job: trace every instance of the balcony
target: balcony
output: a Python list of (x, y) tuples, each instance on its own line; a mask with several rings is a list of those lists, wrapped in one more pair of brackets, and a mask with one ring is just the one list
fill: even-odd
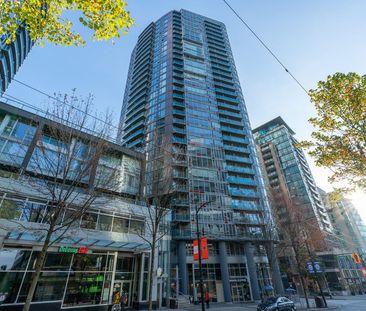
[(173, 238), (187, 238), (191, 237), (192, 233), (190, 229), (172, 229), (171, 234)]
[(216, 98), (220, 100), (223, 100), (229, 102), (237, 103), (237, 104), (241, 103), (240, 100), (239, 100), (235, 98), (230, 97), (221, 95), (216, 95)]
[(246, 215), (236, 215), (234, 214), (233, 218), (233, 222), (236, 224), (240, 224), (257, 225), (263, 225), (263, 222), (259, 219), (251, 218)]
[(246, 178), (238, 177), (229, 176), (227, 180), (229, 183), (234, 184), (244, 185), (257, 186), (257, 184), (255, 180), (250, 178)]
[(185, 111), (184, 110), (172, 109), (172, 114), (176, 116), (180, 116), (185, 117), (186, 115)]
[(240, 156), (229, 155), (225, 155), (225, 160), (230, 161), (241, 163), (252, 164), (252, 160), (248, 157)]
[(185, 123), (185, 119), (173, 118), (173, 123), (181, 124), (185, 125), (186, 121)]
[(222, 116), (220, 116), (220, 123), (226, 123), (240, 126), (244, 126), (243, 125), (241, 121), (237, 121), (230, 118), (226, 118)]
[(224, 132), (236, 133), (237, 134), (245, 135), (245, 133), (243, 129), (239, 129), (231, 127), (225, 126), (221, 126), (221, 131)]
[(241, 152), (249, 154), (250, 152), (248, 148), (244, 147), (233, 146), (231, 145), (225, 145), (224, 143), (224, 149), (230, 151)]
[(172, 216), (172, 221), (177, 222), (190, 222), (191, 218), (190, 214), (177, 214), (173, 213)]
[(229, 187), (229, 194), (233, 196), (239, 196), (254, 197), (258, 197), (259, 195), (257, 191), (255, 190), (247, 189), (243, 189), (233, 188)]
[(176, 133), (183, 134), (181, 135), (186, 135), (186, 130), (184, 128), (174, 127), (173, 128), (173, 132)]
[(185, 138), (182, 138), (174, 136), (172, 137), (173, 143), (183, 144), (187, 144), (187, 142)]
[(189, 206), (189, 202), (188, 200), (180, 199), (174, 199), (173, 201), (172, 199), (172, 204), (176, 206)]
[(240, 119), (241, 121), (242, 118), (240, 113), (237, 112), (233, 113), (235, 112), (231, 112), (224, 110), (219, 109), (219, 114), (222, 115), (232, 117), (238, 119)]
[[(224, 103), (220, 101), (217, 102), (219, 108), (224, 111), (229, 110), (232, 112), (237, 114), (240, 115), (241, 111), (240, 106), (239, 108), (238, 104), (230, 103)], [(226, 109), (221, 109), (224, 108)]]
[(249, 142), (247, 138), (243, 138), (239, 137), (226, 135), (222, 135), (222, 139), (227, 141), (239, 143), (245, 144), (249, 144)]
[(226, 170), (228, 171), (240, 173), (246, 174), (250, 174), (255, 175), (255, 173), (253, 169), (251, 168), (235, 166), (230, 165), (226, 165)]
[(231, 206), (234, 209), (239, 210), (258, 211), (262, 210), (262, 207), (257, 203), (253, 202), (237, 201), (233, 200)]

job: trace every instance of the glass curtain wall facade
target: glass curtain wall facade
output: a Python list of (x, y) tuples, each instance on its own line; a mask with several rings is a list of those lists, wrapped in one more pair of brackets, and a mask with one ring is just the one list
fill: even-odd
[[(195, 290), (198, 277), (191, 253), (193, 240), (196, 235), (196, 222), (198, 221), (200, 229), (209, 240), (209, 247), (213, 248), (211, 260), (214, 273), (208, 273), (207, 285), (218, 301), (232, 301), (233, 293), (249, 300), (259, 298), (259, 287), (256, 263), (267, 263), (266, 255), (257, 256), (257, 251), (265, 241), (263, 215), (268, 208), (249, 121), (225, 25), (218, 21), (184, 10), (170, 12), (146, 28), (141, 34), (133, 51), (121, 114), (119, 140), (128, 147), (146, 151), (146, 181), (148, 194), (164, 190), (156, 187), (169, 181), (175, 193), (172, 203), (172, 225), (173, 251), (172, 264), (178, 264), (179, 291), (196, 295)], [(233, 281), (228, 263), (244, 263), (241, 276), (235, 275)], [(228, 245), (241, 250), (240, 254), (228, 254)], [(196, 220), (195, 210), (199, 205), (206, 203)], [(170, 166), (170, 177), (165, 176), (162, 167)], [(165, 150), (169, 150), (168, 159), (164, 158)]]
[(5, 42), (7, 38), (6, 36), (0, 37), (0, 95), (5, 91), (29, 52), (33, 44), (25, 27), (20, 27), (17, 32), (16, 40), (10, 44), (6, 44)]

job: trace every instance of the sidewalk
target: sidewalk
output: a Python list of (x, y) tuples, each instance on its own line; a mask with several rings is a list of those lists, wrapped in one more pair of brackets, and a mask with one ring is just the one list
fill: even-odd
[[(257, 303), (234, 304), (232, 303), (211, 303), (209, 309), (206, 308), (207, 311), (220, 309), (220, 311), (250, 311), (257, 310)], [(300, 303), (302, 304), (298, 303), (296, 305), (297, 310), (306, 310), (310, 311), (317, 310), (332, 310), (337, 309), (337, 306), (331, 305), (327, 308), (315, 308), (314, 300), (310, 298), (310, 304), (311, 308), (307, 310), (305, 300)], [(175, 310), (180, 311), (200, 311), (201, 309), (201, 305), (191, 305), (187, 307), (175, 309)]]

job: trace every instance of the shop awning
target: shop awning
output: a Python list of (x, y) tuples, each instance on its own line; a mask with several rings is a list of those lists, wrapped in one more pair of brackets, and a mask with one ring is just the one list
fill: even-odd
[[(86, 247), (96, 247), (108, 250), (112, 249), (123, 250), (138, 250), (140, 251), (149, 249), (149, 245), (145, 242), (129, 241), (116, 241), (105, 239), (101, 239), (93, 238), (86, 236), (83, 237), (79, 236), (75, 236), (71, 237), (67, 236), (68, 237), (61, 237), (55, 244), (68, 245), (74, 245)], [(6, 239), (16, 241), (39, 242), (44, 241), (46, 235), (35, 232), (22, 232), (15, 231), (8, 233)], [(56, 236), (53, 240), (57, 239)]]

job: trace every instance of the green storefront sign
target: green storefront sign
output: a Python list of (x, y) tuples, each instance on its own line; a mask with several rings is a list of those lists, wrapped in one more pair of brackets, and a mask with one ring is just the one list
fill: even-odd
[(85, 247), (80, 247), (78, 248), (76, 247), (60, 246), (58, 250), (61, 253), (77, 253), (84, 254), (88, 252), (89, 250), (89, 248)]

